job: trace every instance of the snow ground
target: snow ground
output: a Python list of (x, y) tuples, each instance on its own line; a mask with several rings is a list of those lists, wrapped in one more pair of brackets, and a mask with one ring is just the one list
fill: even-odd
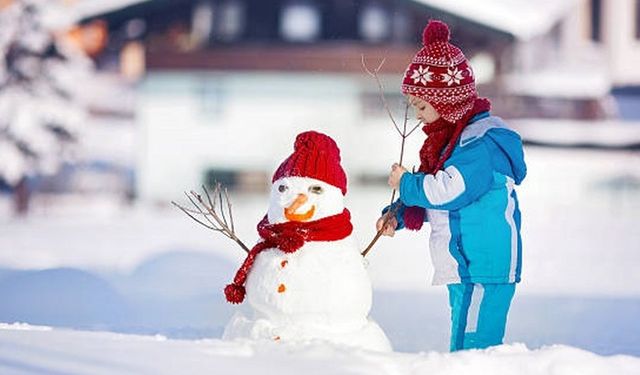
[[(444, 288), (428, 286), (431, 272), (426, 245), (428, 233), (399, 233), (392, 239), (382, 238), (367, 259), (375, 290), (372, 315), (387, 333), (396, 351), (413, 354), (368, 355), (331, 348), (291, 348), (219, 342), (222, 330), (235, 308), (225, 303), (220, 290), (230, 281), (244, 254), (229, 240), (201, 228), (173, 207), (126, 206), (112, 199), (80, 196), (36, 198), (32, 215), (23, 219), (11, 218), (7, 197), (0, 200), (0, 322), (21, 322), (58, 327), (50, 331), (0, 330), (0, 365), (16, 373), (56, 373), (116, 372), (119, 367), (153, 373), (156, 367), (190, 369), (189, 358), (202, 372), (216, 366), (230, 373), (260, 369), (268, 355), (275, 357), (273, 368), (280, 371), (281, 364), (296, 360), (291, 371), (317, 371), (314, 366), (340, 373), (363, 373), (377, 366), (394, 375), (424, 372), (461, 373), (472, 368), (495, 372), (552, 373), (640, 373), (640, 366), (633, 358), (596, 356), (622, 354), (640, 357), (640, 254), (637, 250), (640, 234), (636, 227), (640, 214), (640, 165), (637, 153), (527, 148), (529, 175), (518, 191), (523, 213), (524, 263), (523, 278), (513, 304), (505, 341), (511, 345), (489, 353), (438, 354), (447, 350), (448, 310)], [(374, 234), (373, 222), (390, 193), (385, 188), (351, 186), (346, 200), (354, 220), (358, 242), (364, 247)], [(232, 195), (239, 235), (249, 244), (256, 240), (255, 225), (267, 209), (266, 195)], [(109, 333), (68, 331), (60, 327), (92, 331), (113, 331)], [(121, 359), (123, 351), (136, 354)], [(157, 342), (156, 333), (168, 338)]]
[(63, 374), (201, 374), (207, 373), (220, 374), (274, 373), (285, 375), (294, 374), (439, 374), (550, 374), (559, 375), (590, 374), (605, 374), (628, 375), (637, 374), (640, 367), (640, 359), (628, 356), (603, 357), (579, 349), (558, 345), (531, 351), (521, 344), (506, 345), (482, 351), (469, 351), (454, 353), (381, 353), (334, 346), (317, 342), (311, 342), (296, 346), (269, 342), (254, 343), (241, 341), (227, 342), (215, 339), (197, 340), (169, 340), (162, 336), (147, 336), (125, 335), (106, 332), (85, 332), (18, 325), (0, 325), (0, 370), (6, 375), (32, 373)]

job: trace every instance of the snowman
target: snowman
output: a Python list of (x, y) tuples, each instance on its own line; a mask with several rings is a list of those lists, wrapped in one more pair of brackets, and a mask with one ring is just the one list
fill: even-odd
[(232, 303), (240, 303), (246, 298), (251, 310), (249, 315), (238, 311), (228, 324), (223, 335), (225, 339), (247, 338), (257, 340), (263, 339), (287, 342), (301, 342), (313, 340), (322, 340), (344, 345), (382, 351), (391, 350), (390, 343), (379, 326), (368, 317), (372, 299), (372, 287), (361, 256), (353, 237), (349, 211), (343, 206), (346, 192), (346, 175), (340, 164), (340, 152), (334, 140), (325, 134), (309, 131), (297, 135), (293, 152), (279, 167), (273, 176), (268, 213), (257, 226), (261, 240), (250, 252), (234, 278), (234, 282), (225, 288), (226, 299)]

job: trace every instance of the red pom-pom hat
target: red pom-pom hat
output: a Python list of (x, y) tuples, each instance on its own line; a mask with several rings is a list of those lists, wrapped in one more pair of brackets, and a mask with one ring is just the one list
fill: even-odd
[(341, 190), (344, 196), (347, 191), (347, 179), (344, 171), (340, 164), (340, 151), (335, 141), (330, 137), (322, 133), (312, 131), (308, 131), (299, 134), (296, 138), (293, 153), (286, 159), (282, 163), (273, 175), (272, 182), (284, 177), (308, 177), (316, 179), (337, 187)]
[(431, 20), (423, 31), (423, 48), (415, 55), (407, 69), (403, 78), (402, 91), (405, 95), (413, 95), (426, 101), (433, 106), (444, 119), (452, 123), (458, 121), (469, 111), (473, 108), (475, 100), (478, 96), (473, 72), (466, 58), (460, 49), (448, 42), (450, 35), (448, 26), (441, 21)]

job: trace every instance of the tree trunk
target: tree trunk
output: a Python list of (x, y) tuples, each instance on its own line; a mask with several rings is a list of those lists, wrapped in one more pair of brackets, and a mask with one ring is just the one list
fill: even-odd
[(29, 204), (31, 193), (26, 177), (23, 177), (18, 183), (15, 187), (13, 195), (14, 199), (14, 212), (19, 216), (23, 216), (27, 214), (29, 208)]

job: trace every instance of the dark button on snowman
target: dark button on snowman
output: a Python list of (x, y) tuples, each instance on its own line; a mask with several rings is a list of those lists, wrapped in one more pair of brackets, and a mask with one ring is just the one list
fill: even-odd
[(273, 176), (268, 213), (257, 226), (261, 241), (252, 249), (230, 285), (225, 288), (225, 294), (230, 303), (241, 303), (246, 297), (251, 308), (251, 317), (238, 311), (227, 325), (224, 334), (225, 339), (246, 338), (295, 342), (319, 339), (341, 344), (376, 350), (391, 350), (390, 344), (384, 333), (376, 323), (368, 317), (372, 299), (371, 284), (356, 243), (351, 236), (352, 228), (349, 211), (343, 206), (346, 192), (346, 175), (340, 164), (340, 152), (334, 140), (325, 134), (309, 131), (297, 135), (293, 152), (279, 167)]

